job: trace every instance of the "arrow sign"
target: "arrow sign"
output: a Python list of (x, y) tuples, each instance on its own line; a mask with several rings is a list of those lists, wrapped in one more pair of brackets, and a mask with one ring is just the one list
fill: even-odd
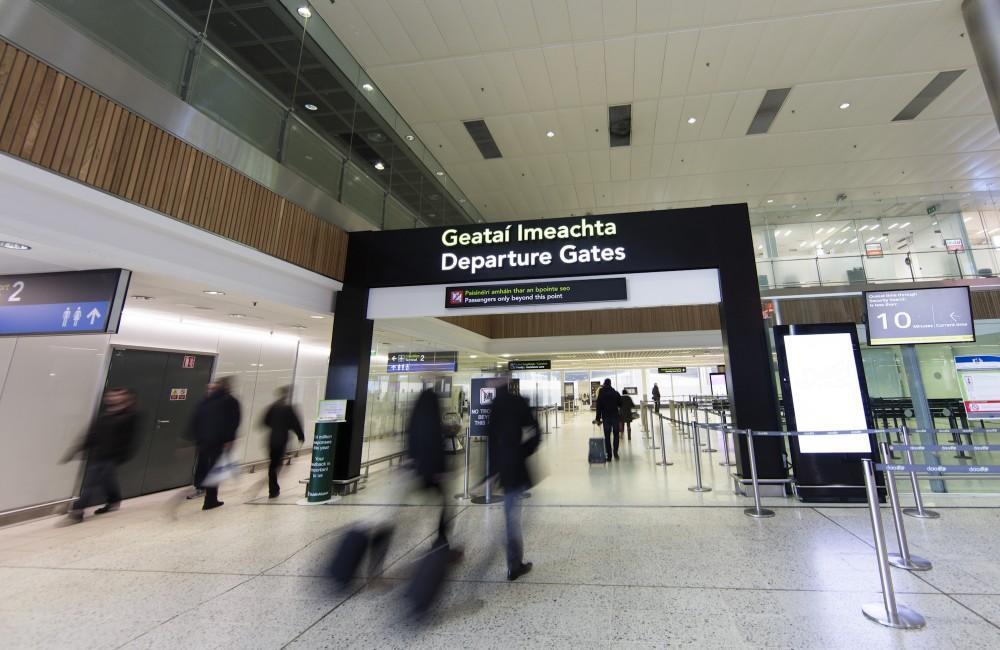
[(90, 321), (91, 325), (95, 324), (96, 319), (101, 317), (101, 314), (96, 307), (89, 312), (87, 314), (86, 318)]
[(956, 313), (954, 312), (953, 311), (950, 315), (950, 316), (954, 323), (958, 323), (958, 317)]

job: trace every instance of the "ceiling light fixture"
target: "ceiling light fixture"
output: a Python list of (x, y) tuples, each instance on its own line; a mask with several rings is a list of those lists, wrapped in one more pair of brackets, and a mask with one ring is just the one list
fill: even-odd
[(602, 355), (606, 353), (604, 350), (598, 350), (597, 353), (598, 354)]
[(317, 111), (319, 107), (315, 104), (311, 103), (304, 103), (304, 108), (309, 111)]
[(844, 110), (850, 107), (852, 105), (848, 102), (844, 102), (839, 105), (840, 110)]
[(374, 90), (374, 86), (370, 83), (366, 82), (361, 85), (361, 88), (367, 92), (371, 92)]
[(319, 320), (325, 318), (325, 316), (321, 315), (310, 315), (310, 318)]
[(822, 213), (817, 213), (816, 212), (815, 217), (819, 218), (817, 217), (822, 217)]
[(383, 171), (385, 168), (384, 162), (380, 161), (376, 161), (373, 165), (375, 169), (379, 171)]
[(416, 137), (411, 134), (407, 134), (404, 138), (408, 141), (414, 141)]
[(697, 118), (693, 117), (689, 117), (687, 120), (687, 123), (690, 124), (694, 124), (697, 122)]
[(216, 296), (221, 296), (226, 295), (224, 291), (216, 290), (206, 290), (202, 292), (207, 295)]
[(766, 203), (771, 204), (775, 201), (772, 199), (767, 199)]
[(901, 224), (900, 228), (904, 228), (910, 225), (911, 222), (906, 222), (902, 224)]
[(302, 17), (306, 19), (310, 18), (312, 15), (311, 9), (307, 6), (302, 6), (297, 9), (297, 13)]
[(546, 137), (551, 138), (555, 137), (556, 133), (553, 131), (550, 130), (546, 132)]
[(469, 358), (474, 359), (478, 358), (478, 355), (471, 354), (470, 353)]
[(512, 355), (504, 353), (506, 354), (504, 354), (499, 355), (505, 358), (508, 358)]
[(442, 171), (437, 171), (436, 170), (435, 175), (440, 176), (438, 177), (444, 176), (444, 172)]
[(24, 251), (31, 250), (31, 246), (22, 243), (10, 241), (0, 241), (0, 248), (19, 251)]

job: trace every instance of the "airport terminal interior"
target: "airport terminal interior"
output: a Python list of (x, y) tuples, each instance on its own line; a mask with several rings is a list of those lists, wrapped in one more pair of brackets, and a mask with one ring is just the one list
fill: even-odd
[(997, 0), (0, 0), (0, 595), (0, 648), (1000, 648), (1000, 569), (995, 557), (1000, 505), (1000, 4)]

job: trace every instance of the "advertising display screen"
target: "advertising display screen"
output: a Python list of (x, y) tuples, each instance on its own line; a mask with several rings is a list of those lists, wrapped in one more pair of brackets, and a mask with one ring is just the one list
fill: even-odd
[[(783, 337), (791, 393), (794, 401), (794, 414), (796, 430), (803, 431), (867, 430), (867, 420), (862, 389), (857, 369), (852, 336), (847, 333), (827, 334), (789, 335)], [(804, 454), (839, 453), (871, 453), (872, 449), (868, 433), (831, 436), (798, 436), (799, 451)]]
[(388, 354), (387, 373), (438, 372), (455, 372), (457, 369), (458, 351), (433, 351), (431, 352), (396, 352)]
[(969, 288), (962, 286), (936, 288), (865, 292), (866, 319), (869, 345), (975, 342), (975, 335)]
[(89, 271), (0, 276), (0, 336), (100, 333), (117, 331), (122, 308), (131, 272), (120, 269), (105, 269)]
[(724, 397), (728, 395), (727, 391), (726, 378), (725, 373), (710, 373), (711, 393), (712, 395), (718, 397)]

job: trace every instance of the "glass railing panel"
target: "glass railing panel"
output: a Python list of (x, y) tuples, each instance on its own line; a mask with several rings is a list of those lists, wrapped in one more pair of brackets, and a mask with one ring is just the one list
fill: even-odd
[(975, 269), (975, 275), (979, 277), (993, 277), (1000, 273), (997, 265), (997, 261), (994, 249), (984, 248), (978, 248), (971, 251)]
[(819, 257), (816, 261), (819, 271), (820, 283), (824, 285), (863, 284), (867, 280), (860, 256), (838, 256), (836, 257)]
[(818, 285), (819, 281), (818, 268), (815, 259), (777, 259), (772, 261), (775, 275), (773, 286), (787, 288)]
[(380, 224), (383, 220), (383, 205), (385, 197), (385, 191), (381, 186), (371, 179), (353, 163), (349, 162), (344, 171), (344, 180), (341, 198), (343, 203), (355, 209), (373, 223)]
[(195, 37), (171, 16), (154, 3), (146, 0), (34, 0), (58, 13), (175, 94), (179, 94), (188, 52)]
[(758, 260), (756, 263), (758, 283), (759, 287), (764, 288), (771, 288), (775, 286), (774, 271), (771, 261), (767, 260)]
[(416, 215), (395, 198), (389, 197), (386, 202), (385, 209), (385, 218), (383, 228), (384, 230), (407, 229), (413, 228), (417, 226)]
[(914, 275), (918, 279), (930, 280), (935, 279), (947, 279), (960, 277), (959, 263), (954, 254), (943, 251), (924, 251), (910, 254), (911, 265)]
[(271, 156), (276, 157), (278, 152), (282, 119), (285, 110), (262, 89), (246, 77), (225, 59), (209, 47), (202, 45), (195, 60), (191, 78), (191, 86), (188, 101)]
[(289, 120), (286, 131), (286, 139), (282, 162), (316, 184), (334, 197), (338, 197), (340, 193), (341, 170), (344, 158), (343, 154), (313, 132), (293, 116)]
[(886, 282), (910, 280), (911, 279), (904, 260), (904, 256), (885, 255), (881, 257), (863, 257), (863, 264), (868, 282)]

